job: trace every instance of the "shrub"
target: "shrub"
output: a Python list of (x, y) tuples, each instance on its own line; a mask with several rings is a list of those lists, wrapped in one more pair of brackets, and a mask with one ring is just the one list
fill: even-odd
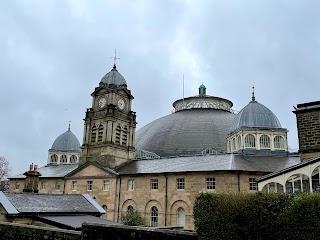
[(138, 211), (134, 210), (130, 210), (125, 213), (126, 214), (121, 214), (121, 218), (120, 219), (123, 224), (131, 226), (135, 226), (144, 225), (144, 220)]

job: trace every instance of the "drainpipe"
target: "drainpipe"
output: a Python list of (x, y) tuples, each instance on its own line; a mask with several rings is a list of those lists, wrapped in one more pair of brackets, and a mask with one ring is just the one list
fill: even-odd
[(165, 179), (165, 226), (167, 226), (167, 208), (168, 198), (167, 200), (168, 196), (168, 188), (167, 181), (167, 177), (164, 173)]

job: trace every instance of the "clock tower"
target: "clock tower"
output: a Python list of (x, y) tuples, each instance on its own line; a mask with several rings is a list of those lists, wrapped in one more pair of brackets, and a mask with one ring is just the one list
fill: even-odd
[(118, 71), (115, 63), (112, 70), (104, 76), (92, 94), (92, 107), (87, 109), (84, 121), (84, 130), (82, 150), (82, 154), (80, 158), (80, 164), (90, 161), (94, 161), (104, 166), (111, 168), (115, 168), (133, 158), (134, 154), (136, 119), (136, 114), (131, 109), (132, 101), (134, 98), (127, 86), (126, 81), (124, 78)]

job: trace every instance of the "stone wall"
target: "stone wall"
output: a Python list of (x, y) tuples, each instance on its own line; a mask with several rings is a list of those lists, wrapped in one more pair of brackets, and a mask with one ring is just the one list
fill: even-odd
[(198, 240), (198, 234), (193, 232), (181, 232), (172, 230), (162, 229), (156, 229), (136, 227), (122, 226), (109, 226), (94, 224), (84, 224), (82, 232), (82, 239), (85, 240), (106, 239), (129, 240), (139, 239), (140, 240)]
[(44, 239), (65, 240), (81, 240), (81, 232), (74, 231), (49, 228), (25, 225), (20, 224), (6, 223), (0, 222), (0, 240), (40, 240)]

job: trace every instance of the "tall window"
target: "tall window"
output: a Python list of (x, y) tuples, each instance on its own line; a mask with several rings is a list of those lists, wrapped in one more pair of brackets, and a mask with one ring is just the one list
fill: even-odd
[(72, 191), (77, 191), (77, 181), (72, 181), (71, 187)]
[(77, 156), (76, 155), (72, 155), (70, 158), (70, 163), (76, 163), (77, 161)]
[(59, 191), (61, 187), (61, 181), (60, 180), (56, 180), (55, 187), (56, 190)]
[(256, 144), (255, 146), (255, 139), (254, 135), (250, 134), (249, 134), (245, 136), (245, 147), (254, 148), (255, 148)]
[(177, 188), (178, 190), (182, 190), (185, 189), (185, 179), (183, 178), (178, 178), (176, 179), (177, 183)]
[(151, 209), (151, 227), (157, 227), (158, 225), (158, 211), (157, 207), (153, 206)]
[(65, 155), (61, 155), (60, 159), (60, 163), (67, 163), (67, 156)]
[(284, 138), (281, 136), (275, 136), (274, 139), (274, 147), (279, 149), (283, 149), (285, 148), (284, 143)]
[(151, 189), (153, 190), (157, 190), (158, 188), (158, 179), (151, 179)]
[(254, 178), (249, 178), (249, 190), (253, 191), (257, 191), (258, 190), (258, 186), (257, 181), (256, 183)]
[(119, 126), (116, 127), (115, 136), (115, 142), (116, 144), (120, 144), (121, 131), (121, 127)]
[(263, 136), (260, 136), (260, 147), (263, 148), (270, 148), (270, 140), (269, 136), (265, 135), (261, 135)]
[(103, 125), (100, 125), (98, 129), (98, 142), (102, 142), (103, 135), (103, 131), (104, 129)]
[(54, 155), (51, 155), (50, 160), (51, 163), (57, 163), (58, 157), (56, 154), (52, 154)]
[(127, 143), (127, 132), (128, 132), (127, 128), (124, 128), (122, 134), (122, 145), (126, 145)]
[(87, 181), (87, 191), (92, 191), (93, 187), (93, 181)]
[(236, 149), (236, 142), (234, 137), (232, 140), (232, 151), (234, 152)]
[(177, 226), (182, 227), (186, 226), (185, 225), (185, 211), (184, 209), (180, 207), (179, 209), (178, 207), (177, 214)]
[(210, 178), (206, 178), (206, 189), (209, 190), (214, 190), (215, 188), (215, 178), (213, 177), (208, 177)]
[(92, 143), (96, 142), (97, 129), (96, 126), (93, 126), (92, 128), (91, 137), (91, 141)]
[(110, 185), (110, 184), (109, 180), (104, 180), (103, 183), (103, 191), (109, 191)]
[(20, 186), (20, 184), (21, 183), (17, 182), (15, 184), (15, 190), (19, 190)]
[(242, 148), (241, 136), (239, 136), (237, 137), (238, 149), (240, 149)]
[(46, 186), (46, 182), (45, 181), (41, 181), (41, 190), (45, 190)]
[(135, 180), (132, 179), (128, 180), (128, 189), (129, 191), (133, 191), (134, 189), (134, 181)]

